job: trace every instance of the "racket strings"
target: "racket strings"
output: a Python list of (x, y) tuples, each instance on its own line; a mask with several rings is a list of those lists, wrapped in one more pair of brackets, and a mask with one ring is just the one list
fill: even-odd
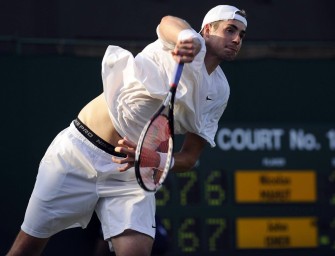
[(160, 155), (156, 152), (167, 153), (170, 145), (169, 141), (171, 136), (171, 133), (167, 117), (163, 115), (160, 115), (154, 120), (149, 127), (147, 132), (143, 140), (140, 157), (140, 161), (141, 177), (143, 182), (147, 187), (154, 190), (162, 177), (164, 168), (158, 169), (159, 166), (166, 166), (166, 161), (162, 162), (166, 157), (161, 159)]
[(153, 121), (148, 130), (143, 140), (143, 145), (141, 150), (140, 159), (140, 167), (158, 167), (160, 162), (159, 156), (156, 152), (167, 153), (169, 146), (170, 130), (168, 124), (168, 120), (164, 115), (160, 115)]

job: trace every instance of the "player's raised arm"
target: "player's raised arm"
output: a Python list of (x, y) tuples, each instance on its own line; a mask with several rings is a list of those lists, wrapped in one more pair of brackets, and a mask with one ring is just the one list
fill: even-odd
[(198, 37), (198, 33), (194, 30), (192, 28), (186, 21), (177, 17), (171, 16), (166, 16), (162, 18), (160, 23), (158, 27), (158, 32), (161, 38), (165, 41), (176, 46), (172, 52), (173, 57), (177, 60), (186, 63), (192, 62), (195, 57), (199, 52), (201, 48), (201, 43)]

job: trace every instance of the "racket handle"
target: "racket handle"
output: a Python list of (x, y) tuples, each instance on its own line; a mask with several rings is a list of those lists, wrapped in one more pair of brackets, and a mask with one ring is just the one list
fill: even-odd
[(178, 84), (181, 77), (182, 72), (184, 65), (185, 64), (180, 62), (176, 65), (173, 77), (173, 80), (171, 85), (172, 87), (176, 87)]

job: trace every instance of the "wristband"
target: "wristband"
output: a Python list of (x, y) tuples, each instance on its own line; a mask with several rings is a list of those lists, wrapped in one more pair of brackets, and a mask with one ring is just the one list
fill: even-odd
[[(167, 153), (157, 152), (160, 156), (160, 162), (158, 168), (159, 169), (164, 169), (165, 167), (167, 157)], [(170, 167), (169, 169), (172, 169), (174, 165), (174, 157), (172, 157)]]
[(198, 37), (198, 33), (195, 30), (191, 29), (186, 29), (181, 31), (180, 31), (178, 35), (178, 40), (181, 41), (179, 40), (184, 40), (192, 38), (194, 38)]

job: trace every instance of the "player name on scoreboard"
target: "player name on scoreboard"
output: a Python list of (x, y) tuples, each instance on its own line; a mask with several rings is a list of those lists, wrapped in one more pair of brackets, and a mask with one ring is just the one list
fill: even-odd
[(313, 217), (282, 217), (278, 218), (238, 218), (236, 224), (237, 248), (242, 249), (288, 248), (314, 248), (318, 246), (317, 218)]
[(317, 184), (315, 171), (311, 170), (279, 170), (274, 171), (268, 170), (264, 171), (244, 170), (237, 170), (235, 173), (235, 194), (237, 203), (300, 203), (315, 203), (317, 199), (317, 191), (316, 184)]

